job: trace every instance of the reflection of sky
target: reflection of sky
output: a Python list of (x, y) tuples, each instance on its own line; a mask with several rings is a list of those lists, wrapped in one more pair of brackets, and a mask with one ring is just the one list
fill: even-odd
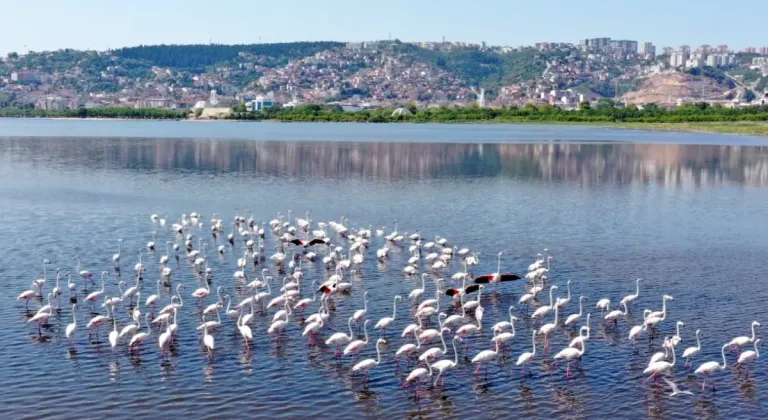
[(189, 170), (208, 172), (250, 173), (255, 175), (330, 178), (370, 178), (382, 180), (415, 179), (456, 177), (498, 177), (576, 182), (585, 184), (606, 183), (655, 182), (667, 185), (714, 185), (726, 182), (758, 186), (768, 185), (768, 147), (632, 144), (508, 144), (321, 142), (206, 140), (119, 138), (34, 138), (0, 139), (0, 152), (8, 159), (32, 164), (61, 165), (99, 169), (125, 169), (146, 171)]

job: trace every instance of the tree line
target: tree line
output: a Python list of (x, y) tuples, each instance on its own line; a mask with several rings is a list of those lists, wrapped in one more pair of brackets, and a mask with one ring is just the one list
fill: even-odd
[(113, 108), (94, 108), (88, 109), (84, 108), (74, 109), (52, 110), (17, 108), (0, 108), (0, 117), (19, 118), (108, 118), (131, 119), (182, 119), (187, 117), (189, 111), (183, 110), (145, 109), (138, 109), (126, 107), (115, 107)]
[(345, 112), (338, 106), (304, 105), (293, 108), (269, 108), (259, 112), (235, 112), (226, 118), (237, 120), (261, 120), (321, 122), (507, 122), (622, 122), (657, 123), (764, 121), (768, 121), (768, 106), (756, 106), (737, 108), (728, 108), (701, 103), (685, 105), (672, 109), (666, 109), (651, 103), (643, 107), (616, 107), (607, 99), (598, 105), (593, 107), (584, 102), (578, 110), (566, 110), (550, 105), (539, 106), (527, 105), (520, 107), (483, 108), (476, 106), (449, 107), (418, 109), (413, 105), (406, 106), (411, 115), (393, 114), (394, 109), (365, 110), (358, 112)]

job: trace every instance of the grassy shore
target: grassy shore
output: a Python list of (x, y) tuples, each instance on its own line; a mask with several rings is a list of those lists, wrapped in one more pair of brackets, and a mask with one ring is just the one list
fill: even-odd
[(744, 122), (696, 122), (674, 123), (599, 123), (593, 124), (603, 127), (659, 131), (700, 132), (715, 133), (768, 136), (768, 123), (764, 122), (752, 122), (746, 121)]

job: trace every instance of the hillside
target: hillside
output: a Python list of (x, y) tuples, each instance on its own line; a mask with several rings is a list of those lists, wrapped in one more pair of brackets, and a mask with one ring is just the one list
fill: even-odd
[(736, 92), (730, 86), (718, 83), (716, 79), (692, 75), (685, 73), (674, 73), (672, 74), (658, 75), (648, 78), (638, 90), (623, 95), (621, 99), (629, 104), (644, 104), (648, 103), (667, 104), (676, 104), (678, 99), (686, 102), (695, 102), (703, 100), (725, 100), (735, 98)]
[[(81, 51), (69, 49), (20, 54), (12, 53), (0, 61), (0, 107), (59, 109), (78, 107), (114, 107), (118, 106), (187, 108), (212, 98), (221, 106), (229, 106), (265, 95), (277, 103), (337, 103), (373, 106), (392, 106), (413, 103), (422, 107), (464, 105), (476, 101), (484, 90), (484, 104), (494, 106), (523, 106), (529, 103), (557, 105), (573, 108), (581, 101), (615, 96), (617, 87), (621, 92), (634, 89), (650, 75), (666, 72), (664, 65), (652, 57), (591, 52), (587, 53), (572, 44), (555, 43), (534, 47), (496, 47), (458, 42), (429, 43), (406, 43), (395, 40), (360, 43), (319, 42), (227, 45), (144, 45), (107, 51)], [(734, 83), (726, 70), (703, 68), (699, 77), (676, 83), (653, 76), (648, 81), (648, 86), (625, 96), (628, 101), (642, 103), (646, 101), (667, 102), (663, 97), (719, 98), (729, 96), (725, 85)], [(737, 76), (758, 88), (765, 85), (764, 79), (755, 78), (755, 72), (745, 71)], [(697, 85), (693, 80), (706, 80), (703, 93), (696, 95)]]

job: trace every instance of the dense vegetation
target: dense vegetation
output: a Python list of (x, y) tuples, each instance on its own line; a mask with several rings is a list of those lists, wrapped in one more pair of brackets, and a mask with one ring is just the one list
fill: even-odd
[(568, 111), (549, 105), (538, 107), (531, 105), (521, 107), (499, 108), (482, 108), (475, 106), (420, 109), (410, 105), (409, 109), (413, 115), (393, 115), (392, 109), (368, 110), (353, 113), (345, 112), (336, 106), (305, 105), (291, 109), (272, 108), (256, 113), (236, 113), (231, 115), (229, 119), (323, 122), (512, 122), (598, 122), (614, 123), (619, 122), (654, 123), (715, 122), (753, 121), (768, 121), (768, 106), (737, 108), (712, 107), (705, 103), (682, 106), (672, 110), (666, 110), (651, 104), (642, 109), (635, 107), (615, 107), (610, 100), (605, 100), (600, 105), (593, 108), (585, 104), (579, 111)]
[(58, 118), (111, 118), (134, 119), (181, 119), (187, 117), (188, 112), (183, 110), (143, 109), (125, 108), (105, 108), (52, 110), (10, 108), (0, 108), (0, 117)]
[(114, 54), (120, 57), (145, 61), (154, 65), (198, 72), (204, 72), (208, 66), (233, 60), (242, 52), (276, 58), (286, 62), (291, 59), (300, 58), (315, 54), (317, 52), (344, 45), (343, 43), (325, 41), (323, 42), (296, 42), (290, 43), (226, 45), (220, 44), (174, 45), (143, 45), (135, 47), (128, 47), (114, 50)]

